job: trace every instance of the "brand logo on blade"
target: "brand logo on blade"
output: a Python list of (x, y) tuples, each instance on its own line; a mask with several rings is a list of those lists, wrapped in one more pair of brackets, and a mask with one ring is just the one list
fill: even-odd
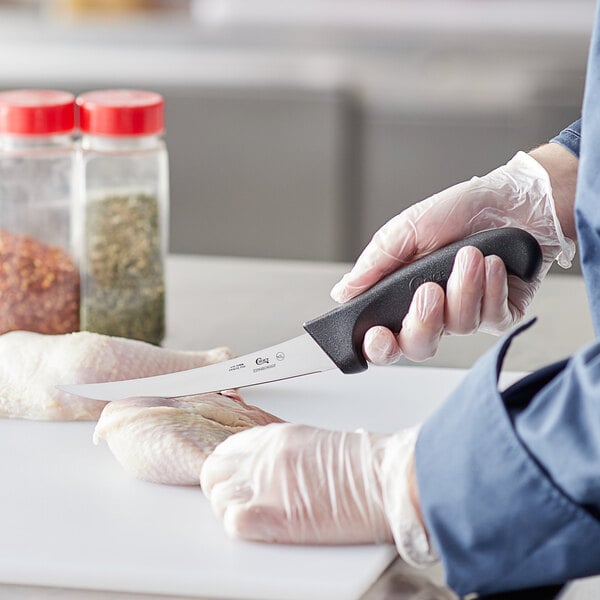
[(269, 362), (269, 358), (263, 357), (257, 357), (255, 361), (256, 365), (261, 365), (268, 364)]

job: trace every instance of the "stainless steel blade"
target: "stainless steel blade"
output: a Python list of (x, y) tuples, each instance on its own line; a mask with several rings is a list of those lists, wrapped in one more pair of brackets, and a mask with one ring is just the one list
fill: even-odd
[(337, 367), (308, 333), (300, 336), (274, 346), (227, 361), (199, 368), (162, 375), (137, 379), (103, 383), (57, 386), (60, 390), (88, 398), (109, 401), (132, 397), (152, 396), (157, 397), (178, 397), (235, 388), (246, 387), (323, 371)]

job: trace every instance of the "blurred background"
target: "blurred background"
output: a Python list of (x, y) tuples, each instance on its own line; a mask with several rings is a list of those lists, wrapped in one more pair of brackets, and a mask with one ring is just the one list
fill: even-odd
[(352, 260), (380, 225), (403, 208), (454, 183), (497, 167), (520, 149), (528, 149), (547, 140), (579, 116), (594, 7), (594, 0), (103, 0), (0, 0), (0, 88), (49, 87), (78, 92), (95, 88), (139, 86), (165, 95), (171, 175), (171, 252), (320, 260)]

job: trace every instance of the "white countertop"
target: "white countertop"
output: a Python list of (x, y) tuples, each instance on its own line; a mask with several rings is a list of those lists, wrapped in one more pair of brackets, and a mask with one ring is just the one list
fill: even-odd
[[(228, 344), (237, 355), (271, 345), (300, 334), (303, 322), (336, 306), (329, 296), (331, 287), (351, 265), (334, 263), (177, 255), (168, 260), (167, 333), (164, 345), (172, 348), (197, 349)], [(530, 370), (562, 358), (594, 338), (583, 279), (575, 275), (549, 274), (528, 312), (528, 317), (538, 316), (538, 322), (528, 333), (517, 339), (507, 358), (505, 369), (517, 371)], [(428, 366), (469, 368), (480, 355), (498, 340), (493, 335), (477, 334), (470, 336), (445, 337), (435, 358), (422, 364)]]

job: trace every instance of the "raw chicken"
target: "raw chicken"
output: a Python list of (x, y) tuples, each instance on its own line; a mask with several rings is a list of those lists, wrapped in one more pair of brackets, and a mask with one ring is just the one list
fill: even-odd
[(282, 421), (278, 418), (255, 407), (246, 404), (237, 393), (229, 391), (221, 394), (214, 393), (170, 399), (158, 398), (137, 398), (111, 402), (106, 406), (95, 428), (94, 443), (104, 438), (114, 455), (128, 473), (137, 478), (155, 483), (189, 485), (198, 485), (202, 464), (215, 447), (229, 436), (250, 427)]
[(15, 331), (0, 336), (0, 417), (52, 420), (96, 420), (107, 402), (76, 397), (55, 389), (56, 384), (79, 383), (91, 383), (151, 376), (203, 366), (230, 358), (230, 352), (226, 347), (206, 351), (192, 352), (163, 349), (144, 342), (86, 332), (58, 335), (45, 335), (31, 332)]

